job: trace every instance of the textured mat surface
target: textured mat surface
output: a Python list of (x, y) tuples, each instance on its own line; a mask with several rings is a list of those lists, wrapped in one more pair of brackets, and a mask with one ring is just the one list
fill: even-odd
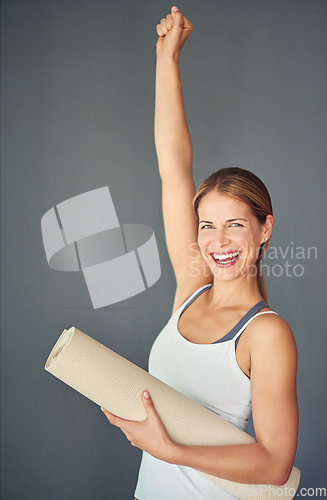
[[(73, 327), (62, 333), (51, 352), (45, 364), (46, 370), (92, 401), (124, 419), (138, 421), (147, 418), (141, 399), (142, 391), (148, 390), (153, 400), (156, 409), (173, 441), (187, 445), (226, 445), (254, 443), (255, 439), (229, 422), (193, 401), (87, 335)], [(283, 486), (265, 485), (246, 485), (203, 474), (212, 481), (241, 500), (262, 499), (268, 500), (273, 497), (284, 498), (293, 498), (299, 485), (300, 471), (294, 466), (288, 480)]]

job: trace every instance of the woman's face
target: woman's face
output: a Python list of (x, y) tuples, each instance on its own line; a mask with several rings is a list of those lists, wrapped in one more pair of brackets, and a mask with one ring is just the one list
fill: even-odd
[(273, 217), (268, 215), (265, 223), (261, 225), (246, 204), (234, 198), (221, 194), (217, 191), (211, 191), (201, 198), (198, 209), (199, 220), (198, 235), (198, 242), (202, 255), (215, 277), (225, 280), (231, 280), (243, 275), (253, 276), (256, 272), (256, 262), (259, 254), (260, 246), (271, 234)]

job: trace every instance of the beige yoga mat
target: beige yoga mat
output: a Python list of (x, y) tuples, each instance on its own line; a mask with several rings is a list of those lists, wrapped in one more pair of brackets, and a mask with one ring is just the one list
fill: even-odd
[[(180, 393), (79, 330), (73, 327), (62, 333), (51, 352), (45, 364), (46, 370), (100, 406), (124, 419), (139, 421), (146, 418), (146, 413), (141, 400), (141, 395), (144, 390), (148, 390), (152, 398), (157, 411), (173, 441), (186, 445), (226, 445), (254, 443), (255, 439), (234, 425)], [(262, 499), (271, 500), (272, 496), (280, 498), (293, 498), (299, 485), (300, 471), (294, 466), (288, 480), (283, 486), (269, 485), (248, 485), (229, 481), (204, 473), (211, 481), (241, 500)]]

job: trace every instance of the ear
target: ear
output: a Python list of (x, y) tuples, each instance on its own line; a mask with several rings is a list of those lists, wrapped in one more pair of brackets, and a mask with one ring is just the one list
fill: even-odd
[(273, 217), (270, 213), (266, 216), (266, 220), (263, 226), (262, 240), (261, 244), (266, 243), (271, 237), (273, 226)]

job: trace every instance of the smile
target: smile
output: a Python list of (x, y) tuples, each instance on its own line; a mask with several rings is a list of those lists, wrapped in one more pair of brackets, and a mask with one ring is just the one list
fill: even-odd
[(242, 252), (235, 251), (237, 252), (223, 253), (212, 253), (210, 254), (214, 261), (216, 266), (221, 267), (229, 267), (235, 264), (239, 258), (241, 253)]

